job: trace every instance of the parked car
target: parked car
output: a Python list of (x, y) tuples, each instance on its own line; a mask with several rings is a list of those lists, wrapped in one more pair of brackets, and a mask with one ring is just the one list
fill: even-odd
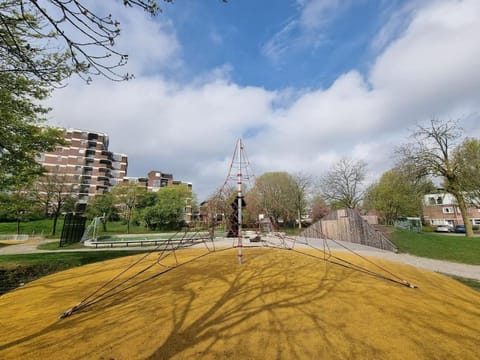
[(440, 225), (436, 227), (435, 232), (438, 232), (447, 233), (452, 231), (452, 228), (450, 226), (446, 225)]
[(464, 225), (457, 225), (456, 227), (455, 225), (454, 232), (457, 233), (466, 233), (466, 229)]

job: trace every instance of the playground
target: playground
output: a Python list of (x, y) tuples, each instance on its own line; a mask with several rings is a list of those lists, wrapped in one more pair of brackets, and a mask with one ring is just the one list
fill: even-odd
[[(236, 263), (236, 250), (229, 248), (208, 251), (204, 249), (187, 249), (176, 251), (176, 256), (167, 256), (159, 263), (157, 254), (139, 255), (88, 265), (47, 276), (0, 297), (0, 321), (2, 328), (0, 355), (2, 359), (57, 358), (67, 359), (90, 358), (106, 359), (227, 358), (245, 359), (286, 358), (379, 358), (398, 359), (413, 358), (436, 359), (451, 358), (478, 359), (478, 340), (480, 336), (480, 297), (478, 293), (444, 276), (384, 260), (375, 260), (378, 264), (404, 276), (418, 287), (411, 288), (346, 267), (323, 261), (313, 249), (300, 251), (258, 247), (245, 249), (245, 259), (241, 266)], [(133, 273), (144, 269), (147, 264), (154, 264), (135, 278), (135, 286), (120, 289), (63, 319), (58, 316), (89, 294), (120, 274), (119, 282), (131, 275), (122, 272), (128, 267)], [(363, 259), (359, 264), (368, 269), (372, 265)], [(348, 260), (353, 256), (341, 255)]]

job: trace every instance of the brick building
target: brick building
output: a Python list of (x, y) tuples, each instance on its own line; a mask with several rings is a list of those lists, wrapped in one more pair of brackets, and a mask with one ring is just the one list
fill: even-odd
[[(448, 225), (452, 226), (459, 225), (464, 225), (460, 210), (457, 204), (455, 197), (448, 193), (440, 192), (438, 193), (428, 194), (424, 196), (423, 207), (423, 215), (425, 223), (433, 226), (444, 225)], [(471, 204), (467, 210), (467, 214), (473, 225), (480, 225), (480, 210)]]
[(65, 129), (63, 135), (66, 145), (57, 146), (55, 151), (43, 154), (36, 159), (44, 166), (48, 173), (53, 174), (62, 174), (78, 198), (77, 205), (79, 211), (83, 211), (86, 207), (87, 202), (97, 194), (102, 194), (108, 191), (116, 184), (122, 181), (127, 173), (128, 162), (127, 155), (109, 151), (109, 138), (107, 134), (99, 132), (92, 132), (76, 129)]
[[(162, 187), (185, 185), (192, 192), (192, 183), (178, 180), (174, 180), (173, 175), (156, 170), (152, 170), (148, 172), (147, 177), (124, 177), (123, 180), (125, 182), (135, 183), (145, 187), (149, 192), (155, 192), (159, 191)], [(184, 212), (185, 214), (185, 221), (188, 223), (193, 220), (192, 209), (192, 198), (186, 199)]]

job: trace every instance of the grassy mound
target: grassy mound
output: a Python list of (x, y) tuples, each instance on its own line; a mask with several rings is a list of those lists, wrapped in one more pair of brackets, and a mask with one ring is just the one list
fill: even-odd
[[(374, 260), (420, 287), (412, 289), (291, 251), (268, 249), (245, 249), (245, 264), (238, 266), (234, 250), (219, 251), (189, 262), (204, 250), (184, 250), (177, 253), (178, 261), (184, 265), (142, 283), (61, 320), (57, 316), (125, 268), (141, 255), (88, 265), (47, 276), (0, 297), (0, 323), (3, 327), (0, 342), (0, 359), (52, 358), (71, 359), (85, 358), (104, 359), (230, 358), (239, 359), (310, 358), (347, 359), (420, 359), (478, 359), (478, 340), (480, 336), (480, 294), (444, 276), (391, 262)], [(144, 280), (166, 269), (175, 259), (171, 256), (140, 275)], [(155, 261), (153, 256), (137, 266), (137, 270)]]

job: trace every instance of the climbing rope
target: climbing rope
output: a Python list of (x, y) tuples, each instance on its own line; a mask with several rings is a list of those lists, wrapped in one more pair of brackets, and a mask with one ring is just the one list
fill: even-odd
[[(179, 231), (173, 235), (168, 239), (154, 248), (138, 259), (101, 286), (85, 297), (76, 305), (59, 315), (61, 319), (65, 318), (98, 302), (109, 298), (119, 293), (148, 281), (184, 264), (189, 263), (193, 260), (198, 259), (214, 251), (209, 248), (205, 241), (206, 237), (198, 237), (199, 230), (187, 238), (187, 231), (185, 231), (182, 237), (178, 239)], [(201, 240), (208, 252), (179, 265), (175, 251), (181, 248), (187, 248), (199, 243), (194, 240)], [(160, 251), (156, 261), (148, 265), (122, 281), (107, 289), (105, 289), (121, 276), (144, 260), (149, 256), (158, 251)], [(134, 280), (139, 276), (155, 266), (156, 265), (164, 266), (164, 270), (147, 278), (128, 285), (120, 289), (118, 289), (124, 285)], [(162, 264), (161, 261), (172, 254), (175, 258), (175, 265), (171, 267)], [(105, 291), (101, 292), (104, 288)]]

